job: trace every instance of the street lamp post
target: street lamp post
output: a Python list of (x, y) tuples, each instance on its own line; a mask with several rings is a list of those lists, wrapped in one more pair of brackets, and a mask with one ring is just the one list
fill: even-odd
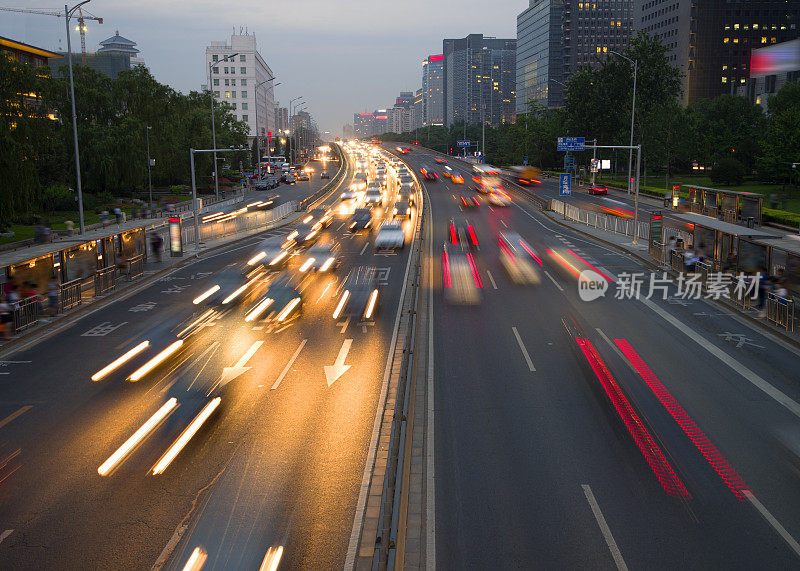
[[(634, 60), (618, 52), (609, 49), (609, 52), (621, 57), (634, 65), (634, 80), (633, 87), (632, 110), (631, 119), (630, 142), (629, 156), (628, 173), (628, 192), (630, 195), (631, 189), (632, 159), (634, 132), (635, 106), (636, 102), (636, 90), (638, 70), (638, 60)], [(638, 194), (638, 186), (639, 182), (637, 173), (636, 184)]]
[(85, 0), (70, 8), (65, 4), (65, 17), (68, 53), (68, 61), (70, 81), (71, 106), (75, 156), (79, 219), (80, 232), (82, 235), (85, 231), (83, 207), (82, 194), (82, 186), (77, 129), (77, 123), (75, 99), (73, 71), (71, 52), (71, 42), (69, 24), (69, 20), (73, 13), (83, 5), (91, 0)]
[(192, 190), (192, 202), (194, 225), (195, 246), (198, 252), (200, 248), (199, 231), (199, 213), (196, 188), (195, 166), (194, 157), (195, 153), (213, 153), (216, 158), (217, 152), (236, 152), (245, 150), (245, 146), (233, 147), (225, 149), (218, 149), (215, 147), (212, 149), (196, 149), (190, 148), (190, 167)]
[[(260, 181), (262, 177), (261, 164), (261, 160), (262, 156), (260, 144), (261, 135), (258, 123), (258, 88), (268, 82), (274, 81), (275, 77), (272, 77), (257, 84), (254, 89), (256, 109), (255, 108), (256, 118), (256, 130), (257, 152), (258, 156), (257, 157), (258, 179)], [(268, 157), (269, 155), (269, 142), (268, 144)], [(280, 85), (280, 82), (274, 85)]]
[(146, 129), (147, 141), (147, 153), (148, 175), (149, 197), (149, 201), (151, 205), (153, 201), (152, 196), (151, 166), (151, 162), (149, 144), (149, 133), (152, 127), (147, 125)]
[(294, 116), (293, 110), (293, 106), (294, 102), (303, 99), (303, 95), (297, 97), (290, 100), (289, 107), (289, 127), (292, 132), (291, 136), (289, 138), (289, 153), (290, 161), (294, 164), (294, 152), (292, 142), (293, 137), (294, 139), (294, 126), (292, 125)]
[[(302, 118), (296, 132), (296, 141), (295, 150), (296, 154), (295, 163), (300, 159), (300, 153), (303, 146), (304, 138), (303, 134), (304, 132), (304, 127)], [(308, 108), (306, 102), (302, 102), (299, 106), (295, 111), (299, 112), (303, 111)]]
[(230, 54), (217, 61), (213, 61), (209, 62), (209, 81), (208, 85), (211, 98), (211, 109), (212, 131), (212, 147), (214, 150), (214, 160), (213, 165), (214, 171), (215, 193), (216, 197), (219, 198), (218, 178), (218, 164), (216, 152), (215, 122), (214, 109), (214, 94), (211, 71), (215, 64), (223, 63), (238, 55), (238, 51), (237, 53)]

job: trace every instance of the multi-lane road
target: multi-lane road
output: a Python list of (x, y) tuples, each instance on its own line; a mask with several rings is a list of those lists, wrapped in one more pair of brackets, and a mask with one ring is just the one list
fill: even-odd
[[(799, 457), (800, 388), (797, 384), (798, 350), (743, 321), (721, 306), (677, 295), (673, 286), (647, 299), (650, 269), (633, 256), (598, 243), (548, 218), (526, 194), (508, 187), (513, 203), (491, 208), (482, 194), (477, 209), (463, 209), (459, 196), (472, 197), (470, 165), (448, 158), (448, 165), (463, 174), (466, 185), (440, 178), (419, 188), (427, 214), (422, 295), (429, 296), (431, 336), (419, 336), (431, 393), (425, 487), (418, 491), (429, 497), (422, 548), (441, 569), (574, 568), (796, 568), (800, 562)], [(288, 268), (302, 297), (302, 313), (281, 323), (244, 320), (246, 308), (206, 320), (168, 360), (132, 383), (133, 372), (174, 342), (204, 311), (192, 302), (211, 287), (220, 274), (243, 266), (265, 238), (291, 236), (295, 223), (218, 248), (118, 298), (3, 360), (0, 378), (0, 567), (17, 569), (181, 569), (194, 556), (204, 561), (203, 569), (256, 569), (279, 558), (281, 568), (340, 569), (347, 560), (364, 478), (391, 358), (404, 279), (412, 259), (411, 247), (395, 252), (375, 252), (374, 233), (349, 233), (352, 204), (339, 201), (353, 174), (349, 160), (347, 177), (321, 204), (335, 214), (319, 240), (335, 243), (341, 264), (335, 272), (310, 276), (300, 271), (300, 256)], [(471, 228), (478, 245), (470, 247), (480, 304), (467, 306), (447, 303), (443, 245), (455, 251), (449, 224)], [(334, 319), (345, 275), (361, 267), (375, 268), (380, 294), (377, 320)], [(515, 285), (499, 262), (498, 234), (519, 234), (540, 260), (538, 285)], [(590, 267), (608, 278), (607, 296), (583, 302), (574, 274)], [(642, 299), (614, 298), (630, 272), (646, 273)], [(90, 377), (146, 340), (149, 345), (120, 368), (93, 381)], [(402, 157), (416, 174), (424, 164), (442, 172), (427, 151), (417, 149)], [(282, 192), (283, 199), (302, 199), (322, 186), (318, 181)], [(374, 211), (376, 222), (391, 215), (395, 187)], [(410, 244), (419, 211), (403, 224)], [(533, 192), (552, 194), (556, 183), (547, 180)]]
[[(434, 448), (435, 492), (434, 536), (427, 539), (440, 568), (506, 569), (511, 568), (794, 568), (800, 564), (800, 490), (795, 456), (781, 442), (800, 442), (800, 388), (797, 383), (798, 350), (753, 327), (721, 307), (702, 300), (682, 299), (671, 286), (665, 301), (658, 290), (650, 300), (613, 298), (626, 272), (650, 273), (650, 269), (632, 256), (597, 243), (547, 218), (524, 193), (511, 190), (513, 204), (503, 208), (482, 206), (464, 211), (456, 196), (470, 196), (470, 166), (450, 158), (448, 165), (464, 174), (465, 186), (444, 179), (426, 184), (434, 228), (431, 256), (434, 280), (442, 280), (441, 245), (450, 240), (449, 220), (469, 220), (481, 247), (473, 250), (481, 286), (482, 303), (475, 306), (450, 305), (443, 300), (441, 281), (433, 284), (433, 331)], [(537, 286), (514, 285), (499, 263), (498, 233), (519, 233), (543, 260)], [(612, 280), (606, 297), (589, 302), (580, 298), (576, 278), (566, 264), (580, 271), (592, 266)], [(433, 157), (417, 149), (403, 158), (415, 169), (434, 164)], [(556, 182), (544, 182), (534, 193), (553, 194)], [(648, 278), (641, 295), (648, 295)]]

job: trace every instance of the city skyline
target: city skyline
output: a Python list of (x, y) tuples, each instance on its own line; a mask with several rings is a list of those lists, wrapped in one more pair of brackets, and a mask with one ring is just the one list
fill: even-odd
[[(373, 111), (377, 102), (392, 102), (400, 91), (416, 88), (419, 81), (419, 61), (423, 55), (441, 53), (441, 37), (462, 37), (470, 33), (482, 33), (487, 36), (514, 37), (517, 14), (527, 2), (523, 0), (502, 0), (490, 5), (473, 0), (466, 1), (446, 0), (432, 5), (424, 0), (409, 0), (398, 15), (394, 4), (357, 0), (335, 5), (317, 0), (304, 3), (304, 19), (298, 20), (292, 9), (296, 4), (280, 0), (269, 13), (254, 2), (241, 2), (222, 11), (206, 0), (191, 4), (191, 11), (172, 3), (140, 2), (134, 6), (93, 0), (85, 9), (104, 19), (104, 25), (88, 22), (87, 51), (96, 51), (100, 41), (113, 35), (115, 30), (134, 41), (155, 78), (181, 92), (198, 91), (206, 82), (203, 63), (205, 48), (213, 41), (228, 37), (234, 32), (255, 34), (259, 50), (281, 84), (275, 91), (275, 102), (284, 105), (293, 97), (304, 95), (310, 111), (317, 119), (321, 130), (341, 135), (342, 124), (351, 123), (353, 111)], [(57, 51), (66, 49), (63, 18), (4, 12), (0, 24), (0, 35), (43, 48)], [(357, 58), (369, 71), (362, 81), (342, 81), (338, 66), (322, 60), (322, 56), (346, 62)], [(81, 52), (79, 35), (72, 31), (73, 54)], [(352, 25), (365, 17), (377, 20), (370, 26)], [(25, 9), (41, 8), (39, 4), (24, 2), (17, 7)], [(168, 22), (179, 20), (181, 25), (170, 27)]]

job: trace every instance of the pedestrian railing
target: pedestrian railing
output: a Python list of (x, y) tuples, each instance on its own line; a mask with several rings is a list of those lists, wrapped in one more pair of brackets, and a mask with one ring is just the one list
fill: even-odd
[(685, 264), (685, 260), (683, 252), (681, 251), (672, 250), (670, 253), (670, 265), (671, 269), (678, 273), (685, 272), (686, 269)]
[(767, 294), (766, 305), (766, 318), (770, 321), (790, 332), (793, 332), (794, 312), (794, 299), (783, 297), (771, 292)]
[(82, 303), (82, 279), (79, 278), (62, 284), (60, 285), (58, 310), (61, 312), (74, 308)]
[(98, 269), (95, 273), (94, 277), (95, 287), (95, 296), (100, 296), (115, 288), (116, 286), (117, 269), (114, 265), (109, 267)]
[(13, 307), (13, 320), (14, 332), (17, 333), (37, 323), (42, 311), (42, 304), (39, 296), (31, 296), (21, 301)]
[(650, 227), (649, 222), (641, 222), (635, 223), (632, 219), (609, 215), (579, 208), (571, 205), (565, 204), (561, 201), (553, 199), (550, 205), (550, 209), (568, 219), (601, 230), (634, 237), (634, 231), (636, 237), (640, 239), (649, 239), (649, 233)]
[(127, 276), (129, 281), (136, 279), (142, 276), (144, 269), (144, 254), (139, 254), (134, 256), (128, 261), (127, 270)]
[(653, 241), (650, 245), (649, 251), (652, 257), (661, 265), (665, 264), (665, 245), (661, 242), (657, 241)]
[(700, 275), (700, 281), (704, 289), (708, 289), (709, 280), (711, 279), (713, 271), (713, 266), (711, 262), (699, 261), (695, 263), (695, 269), (696, 273)]

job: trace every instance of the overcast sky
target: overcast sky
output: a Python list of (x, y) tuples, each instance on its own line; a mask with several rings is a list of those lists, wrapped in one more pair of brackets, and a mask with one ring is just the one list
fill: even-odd
[[(206, 0), (94, 0), (85, 7), (95, 15), (104, 18), (104, 24), (88, 21), (87, 51), (97, 50), (99, 42), (119, 31), (121, 35), (136, 42), (148, 67), (158, 80), (184, 92), (199, 89), (204, 80), (204, 52), (211, 41), (229, 41), (232, 30), (242, 28), (256, 34), (260, 52), (282, 84), (276, 88), (276, 98), (284, 104), (302, 94), (321, 129), (339, 135), (344, 124), (352, 122), (353, 113), (391, 106), (399, 91), (412, 91), (421, 87), (421, 60), (428, 55), (442, 52), (442, 38), (463, 37), (470, 33), (507, 38), (516, 38), (516, 15), (528, 6), (528, 0), (239, 0), (231, 3)], [(47, 49), (66, 49), (64, 18), (0, 12), (0, 35)], [(8, 0), (3, 6), (59, 10), (54, 0)], [(80, 52), (80, 37), (73, 31), (73, 52)]]

